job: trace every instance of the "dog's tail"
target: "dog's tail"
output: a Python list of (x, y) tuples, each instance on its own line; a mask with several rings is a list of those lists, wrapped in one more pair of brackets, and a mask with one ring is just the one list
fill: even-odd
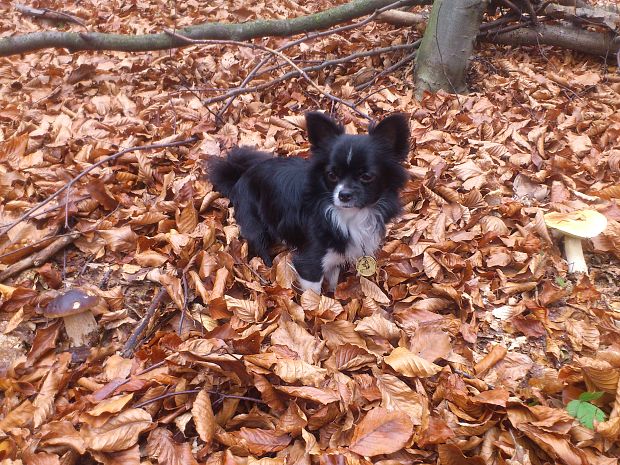
[(236, 147), (229, 152), (228, 156), (224, 158), (216, 157), (210, 158), (208, 162), (207, 178), (213, 185), (215, 190), (227, 197), (229, 197), (234, 186), (245, 172), (252, 167), (261, 162), (271, 158), (271, 154), (257, 151), (253, 149), (245, 147)]

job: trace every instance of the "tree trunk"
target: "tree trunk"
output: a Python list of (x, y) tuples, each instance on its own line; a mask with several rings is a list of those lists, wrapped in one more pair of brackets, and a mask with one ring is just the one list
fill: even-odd
[(473, 51), (474, 45), (487, 4), (487, 0), (435, 0), (424, 36), (415, 61), (414, 76), (416, 98), (420, 99), (425, 91), (436, 92), (440, 90), (444, 90), (450, 93), (467, 93), (466, 72), (469, 59)]

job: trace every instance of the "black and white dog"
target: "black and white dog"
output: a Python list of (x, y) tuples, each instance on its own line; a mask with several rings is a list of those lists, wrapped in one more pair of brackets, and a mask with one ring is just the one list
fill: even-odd
[(245, 147), (235, 148), (224, 158), (212, 158), (209, 162), (209, 179), (216, 190), (231, 200), (242, 236), (248, 241), (250, 253), (261, 257), (267, 266), (271, 266), (270, 247), (280, 241), (295, 248), (293, 263), (303, 290), (311, 289), (320, 294), (323, 280), (327, 281), (331, 291), (336, 287), (341, 266), (377, 252), (384, 235), (386, 223), (399, 213), (401, 207), (398, 194), (408, 178), (403, 164), (409, 152), (409, 126), (406, 117), (398, 113), (387, 117), (363, 135), (347, 135), (342, 126), (321, 112), (306, 113), (307, 130), (311, 146), (310, 159), (277, 157)]

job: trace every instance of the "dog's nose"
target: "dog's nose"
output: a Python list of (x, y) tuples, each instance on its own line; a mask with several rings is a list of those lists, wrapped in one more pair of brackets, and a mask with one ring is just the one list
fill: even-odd
[(339, 200), (343, 202), (347, 202), (351, 200), (353, 196), (352, 191), (342, 190), (338, 193), (338, 196)]

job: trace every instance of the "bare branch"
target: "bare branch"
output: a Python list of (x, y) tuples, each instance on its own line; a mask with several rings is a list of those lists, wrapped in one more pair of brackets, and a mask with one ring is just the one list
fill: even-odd
[(222, 40), (193, 40), (179, 35), (171, 31), (166, 31), (167, 33), (194, 44), (206, 44), (204, 45), (221, 44), (234, 45), (242, 47), (246, 47), (267, 52), (283, 60), (292, 67), (315, 89), (321, 94), (333, 101), (340, 103), (350, 108), (356, 113), (369, 121), (373, 121), (371, 117), (361, 111), (352, 103), (342, 99), (330, 93), (324, 89), (317, 83), (309, 77), (305, 70), (301, 68), (288, 57), (282, 53), (276, 50), (260, 45), (245, 42)]
[(59, 237), (46, 247), (40, 251), (33, 254), (17, 262), (10, 266), (0, 274), (0, 283), (24, 270), (34, 266), (39, 266), (45, 262), (50, 257), (74, 241), (80, 236), (80, 232), (75, 232)]
[[(316, 13), (291, 19), (277, 20), (259, 20), (243, 23), (220, 23), (208, 22), (188, 27), (177, 31), (182, 36), (197, 40), (211, 39), (244, 41), (256, 38), (272, 36), (285, 37), (327, 28), (369, 14), (394, 2), (394, 0), (353, 0), (348, 3)], [(182, 47), (190, 44), (178, 38), (164, 33), (156, 34), (134, 35), (96, 33), (52, 32), (48, 31), (7, 37), (0, 39), (0, 57), (30, 52), (48, 48), (65, 48), (72, 52), (84, 50), (110, 50), (132, 52), (160, 50)], [(406, 3), (411, 5), (428, 4), (431, 0), (411, 0)]]
[(14, 222), (4, 226), (0, 234), (6, 233), (21, 222), (31, 217), (37, 211), (57, 197), (63, 192), (71, 188), (76, 182), (96, 168), (108, 162), (112, 161), (129, 152), (140, 150), (146, 150), (173, 147), (184, 145), (195, 142), (199, 140), (194, 136), (184, 140), (166, 143), (159, 143), (141, 146), (130, 147), (108, 156), (101, 159), (80, 173), (61, 188), (31, 209), (26, 212)]
[(25, 15), (32, 16), (38, 18), (60, 22), (69, 22), (74, 23), (86, 28), (86, 24), (79, 18), (64, 12), (52, 10), (46, 8), (40, 9), (17, 3), (14, 5), (15, 9)]

